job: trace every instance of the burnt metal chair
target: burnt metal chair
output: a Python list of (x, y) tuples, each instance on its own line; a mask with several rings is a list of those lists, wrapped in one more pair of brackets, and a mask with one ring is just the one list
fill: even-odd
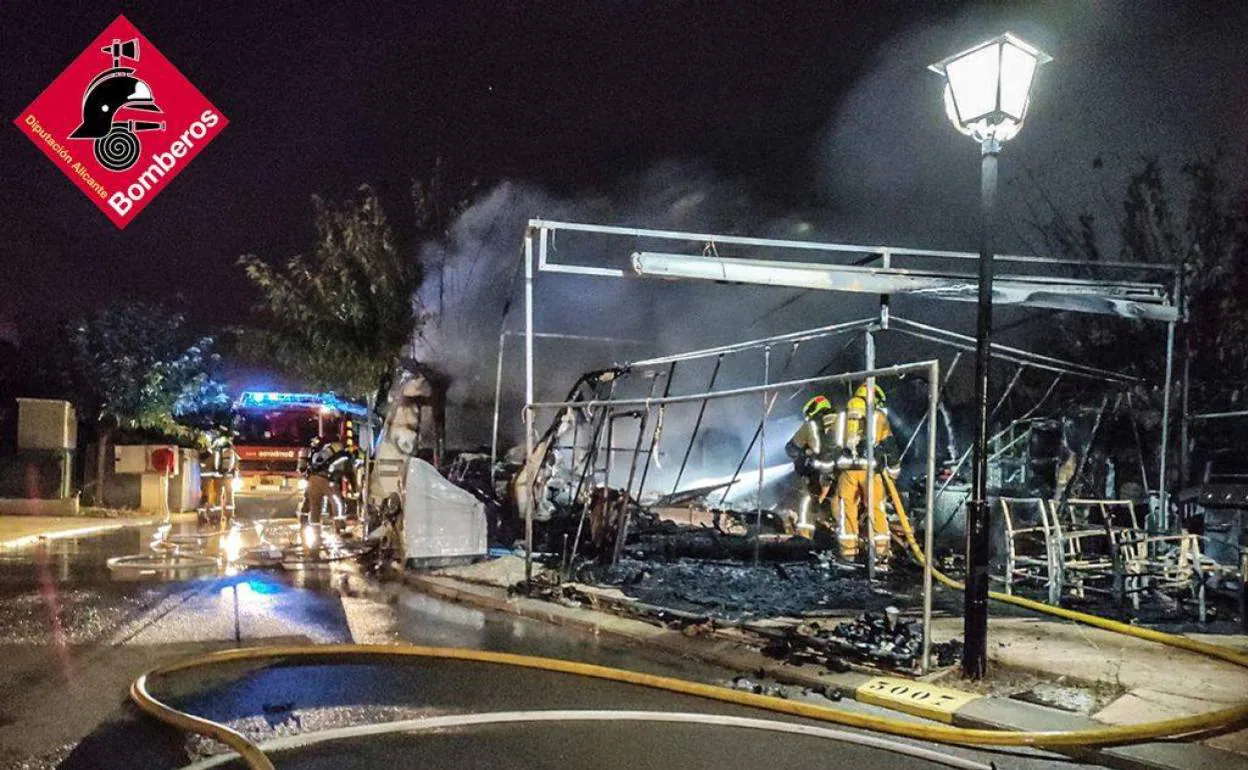
[(1059, 604), (1064, 582), (1062, 561), (1057, 557), (1061, 552), (1061, 534), (1052, 515), (1049, 502), (1042, 498), (1018, 498), (1002, 497), (997, 499), (1002, 511), (1005, 531), (1005, 563), (1001, 579), (1006, 594), (1013, 594), (1016, 582), (1040, 583), (1047, 587), (1049, 604)]

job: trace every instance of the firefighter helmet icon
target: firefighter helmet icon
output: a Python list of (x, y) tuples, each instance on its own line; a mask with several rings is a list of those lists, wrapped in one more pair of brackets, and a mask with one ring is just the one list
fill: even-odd
[(114, 172), (126, 171), (136, 163), (140, 152), (140, 142), (135, 133), (143, 131), (165, 130), (166, 123), (118, 118), (117, 113), (123, 109), (161, 113), (148, 84), (135, 76), (135, 68), (120, 66), (123, 59), (137, 62), (140, 56), (138, 38), (123, 42), (117, 39), (100, 50), (112, 57), (112, 67), (98, 74), (87, 86), (82, 103), (82, 123), (68, 138), (94, 141), (94, 156), (103, 167)]

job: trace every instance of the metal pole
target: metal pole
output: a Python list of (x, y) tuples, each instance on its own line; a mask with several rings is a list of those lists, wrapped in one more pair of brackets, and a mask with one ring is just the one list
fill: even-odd
[[(533, 245), (532, 230), (527, 230), (525, 236), (524, 274), (525, 280), (525, 393), (526, 404), (524, 413), (525, 433), (525, 456), (526, 464), (531, 460), (534, 449), (533, 425), (534, 421), (533, 407), (534, 401), (533, 317)], [(526, 584), (531, 584), (532, 574), (533, 528), (533, 517), (536, 501), (533, 497), (536, 484), (538, 469), (533, 469), (534, 477), (529, 481), (528, 498), (525, 519), (525, 576)]]
[[(581, 420), (578, 418), (576, 410), (569, 411), (573, 421), (573, 428), (571, 440), (571, 449), (570, 468), (573, 474), (578, 466), (579, 436)], [(558, 449), (558, 444), (553, 446)]]
[[(875, 401), (875, 378), (869, 375), (865, 381), (867, 393), (866, 398), (866, 424), (865, 428), (866, 446), (866, 479), (864, 501), (867, 538), (867, 552), (866, 557), (868, 582), (873, 582), (876, 577), (875, 573), (876, 563), (873, 516), (875, 504), (874, 483), (876, 470), (875, 455), (876, 430), (875, 425), (876, 406)], [(875, 349), (873, 329), (869, 326), (865, 334), (865, 370), (872, 370), (875, 366)], [(845, 514), (859, 516), (859, 511), (851, 511)]]
[[(584, 465), (574, 493), (572, 499), (574, 504), (581, 501), (581, 494), (585, 486), (586, 479), (593, 473), (599, 441), (603, 428), (609, 419), (608, 409), (604, 407), (601, 411), (600, 416), (594, 419), (596, 424), (584, 458)], [(569, 559), (569, 566), (574, 563), (577, 554), (585, 520), (592, 497), (592, 490), (586, 500), (580, 503), (581, 507), (577, 526)]]
[[(749, 454), (753, 452), (754, 447), (762, 435), (764, 423), (775, 403), (779, 393), (773, 392), (770, 400), (765, 409), (764, 415), (733, 473), (731, 480), (724, 490), (719, 502), (721, 507), (725, 504), (728, 494), (740, 475), (748, 459)], [(720, 394), (737, 392), (743, 395), (754, 392), (768, 393), (772, 390), (766, 383), (764, 385), (751, 388), (738, 389), (734, 391), (721, 391)], [(798, 348), (798, 344), (794, 344), (780, 376), (783, 377), (792, 363)]]
[(1235, 418), (1248, 416), (1248, 410), (1239, 410), (1226, 412), (1195, 414), (1190, 416), (1190, 420), (1196, 421)]
[(360, 446), (363, 456), (363, 463), (361, 484), (362, 488), (359, 492), (359, 499), (357, 503), (357, 514), (362, 520), (367, 521), (369, 514), (370, 491), (372, 478), (371, 468), (374, 462), (376, 447), (375, 437), (381, 430), (374, 431), (373, 422), (377, 404), (377, 396), (375, 392), (367, 398), (367, 413), (364, 424), (360, 432)]
[(1169, 510), (1168, 506), (1169, 490), (1167, 471), (1171, 401), (1176, 323), (1171, 321), (1167, 326), (1166, 366), (1164, 383), (1159, 468), (1159, 509), (1157, 518), (1159, 530), (1163, 533), (1169, 531)]
[(1189, 483), (1190, 467), (1189, 426), (1190, 421), (1189, 410), (1191, 355), (1191, 330), (1189, 326), (1184, 330), (1183, 361), (1181, 390), (1180, 459), (1179, 489), (1181, 490)]
[(651, 359), (629, 362), (629, 366), (635, 369), (668, 363), (674, 360), (690, 360), (743, 352), (762, 348), (784, 342), (800, 343), (859, 329), (875, 323), (875, 318), (866, 319), (813, 328), (791, 333), (776, 335), (744, 342), (675, 354)]
[(992, 334), (993, 228), (1000, 143), (994, 138), (987, 138), (981, 145), (981, 243), (979, 269), (977, 335), (976, 345), (975, 402), (976, 414), (971, 499), (968, 503), (966, 555), (966, 579), (964, 617), (964, 647), (961, 672), (966, 679), (979, 680), (986, 675), (987, 653), (989, 523), (990, 509), (987, 498), (987, 462), (989, 370)]
[(660, 404), (654, 432), (653, 430), (647, 457), (638, 486), (637, 500), (640, 506), (640, 501), (642, 496), (650, 467), (651, 458), (655, 456), (661, 436), (664, 423), (666, 406)]
[[(644, 490), (644, 485), (661, 436), (665, 414), (664, 407), (661, 406), (641, 477), (637, 495), (639, 503)], [(677, 362), (672, 362), (668, 369), (662, 397), (670, 396), (674, 377), (677, 366)]]
[[(707, 406), (709, 399), (703, 399), (685, 452), (672, 490), (673, 496), (679, 489), (679, 485), (697, 437)], [(723, 354), (717, 357), (706, 391), (712, 391), (723, 361)]]
[(502, 367), (504, 359), (504, 349), (506, 337), (506, 332), (501, 332), (499, 336), (499, 344), (497, 357), (495, 391), (491, 448), (491, 484), (495, 483), (496, 475), (495, 465), (498, 461), (498, 445), (500, 414)]
[[(796, 240), (772, 239), (716, 234), (603, 225), (531, 218), (527, 223), (530, 228), (541, 228), (551, 231), (564, 230), (623, 236), (636, 240), (643, 238), (651, 239), (691, 241), (700, 244), (728, 244), (802, 250), (829, 251), (843, 251), (858, 254), (925, 257), (948, 259), (975, 259), (976, 255), (969, 252), (962, 252), (895, 247), (848, 245)], [(1059, 259), (1032, 256), (1000, 255), (996, 260), (1006, 262), (1063, 265), (1084, 268), (1087, 264), (1085, 260)], [(1138, 262), (1097, 262), (1097, 267), (1124, 268), (1137, 271), (1142, 267)], [(1163, 273), (1174, 273), (1178, 267), (1151, 263), (1148, 270)]]
[[(1013, 428), (1033, 415), (1051, 394), (1063, 375), (1059, 373), (1044, 395), (1032, 407), (1029, 411), (989, 438), (989, 442), (994, 443), (1012, 432)], [(937, 492), (937, 497), (942, 496), (947, 488), (956, 478), (957, 473), (974, 450), (973, 444), (962, 454), (953, 468), (949, 477)], [(989, 423), (993, 420), (1004, 402), (1000, 399), (989, 416)], [(989, 459), (993, 459), (1002, 451), (1008, 448), (1017, 440), (1013, 440), (996, 454), (989, 455)], [(1002, 399), (1008, 394), (1008, 388), (1003, 394)]]
[[(765, 425), (769, 411), (768, 394), (764, 393), (762, 397), (762, 415), (759, 431), (759, 447), (757, 501), (754, 539), (753, 560), (754, 566), (758, 566), (760, 559), (761, 537), (761, 526), (763, 506), (762, 496), (765, 472), (766, 450), (766, 443)], [(769, 384), (771, 347), (765, 347), (764, 352), (764, 372), (763, 385)]]
[(1141, 477), (1141, 483), (1143, 487), (1145, 495), (1145, 499), (1149, 499), (1149, 483), (1144, 451), (1139, 429), (1135, 414), (1131, 392), (1128, 390), (1126, 395), (1128, 411), (1133, 432), (1139, 462)]
[[(961, 358), (960, 350), (954, 357), (948, 370), (944, 375), (944, 382), (938, 386), (938, 393), (942, 393), (950, 378)], [(900, 459), (904, 460), (908, 454), (920, 432), (916, 430), (912, 434), (906, 445), (901, 452)], [(955, 454), (951, 451), (950, 455), (951, 459)]]
[(631, 516), (629, 500), (632, 484), (635, 478), (638, 458), (648, 424), (650, 409), (645, 409), (640, 415), (638, 430), (627, 479), (623, 492), (620, 505), (616, 540), (614, 544), (611, 564), (617, 564), (623, 552), (628, 533)]
[(618, 417), (612, 409), (608, 409), (608, 414), (605, 435), (605, 449), (604, 480), (603, 484), (605, 492), (608, 494), (611, 487), (611, 477), (614, 459), (614, 421)]
[[(1025, 357), (996, 352), (991, 354), (993, 359), (1030, 367), (1039, 370), (1082, 377), (1090, 380), (1128, 383), (1139, 382), (1138, 378), (1134, 378), (1109, 374), (1099, 374), (1063, 368), (1059, 366), (1040, 363)], [(893, 328), (898, 332), (914, 338), (920, 339), (939, 344), (958, 350), (973, 351), (977, 349), (975, 345), (961, 343), (942, 338), (937, 335), (920, 332), (897, 325)]]
[[(1100, 378), (1130, 382), (1138, 382), (1143, 380), (1119, 373), (1036, 353), (1023, 349), (992, 342), (990, 347), (995, 357), (1005, 360), (1012, 360), (1007, 355), (1029, 359), (1014, 362), (1026, 365), (1050, 364), (1070, 373)], [(942, 328), (893, 316), (899, 326), (948, 337), (952, 340), (960, 340), (968, 342), (975, 342), (975, 338)]]
[(937, 412), (941, 389), (940, 384), (939, 362), (935, 361), (932, 365), (929, 377), (928, 448), (926, 472), (924, 548), (923, 593), (923, 639), (922, 668), (924, 674), (931, 669), (931, 623), (932, 605), (934, 496), (937, 434)]
[(880, 377), (898, 377), (913, 372), (926, 372), (931, 362), (930, 358), (914, 362), (881, 367), (872, 371), (856, 371), (790, 380), (784, 380), (765, 386), (759, 385), (726, 389), (718, 391), (686, 394), (664, 398), (631, 398), (608, 400), (537, 402), (532, 407), (543, 410), (574, 407), (583, 409), (610, 406), (614, 408), (633, 407), (652, 407), (664, 404), (688, 403), (705, 399), (718, 400), (767, 392), (776, 393), (788, 390), (799, 392), (801, 388), (829, 383), (845, 383), (861, 381), (869, 376)]

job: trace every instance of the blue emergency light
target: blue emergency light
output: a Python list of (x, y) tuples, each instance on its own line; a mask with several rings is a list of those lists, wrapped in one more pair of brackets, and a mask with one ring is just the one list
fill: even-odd
[(367, 409), (359, 404), (344, 400), (331, 393), (299, 393), (247, 391), (241, 393), (236, 403), (236, 408), (272, 408), (286, 406), (309, 407), (324, 407), (359, 417), (367, 416)]

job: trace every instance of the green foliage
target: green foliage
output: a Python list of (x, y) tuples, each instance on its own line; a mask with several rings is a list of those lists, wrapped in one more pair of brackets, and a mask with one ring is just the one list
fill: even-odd
[(240, 337), (241, 353), (270, 364), (314, 388), (329, 390), (351, 397), (371, 397), (390, 375), (420, 322), (413, 298), (423, 276), (418, 261), (402, 255), (375, 193), (365, 185), (358, 198), (335, 206), (313, 197), (317, 238), (310, 256), (294, 256), (278, 267), (249, 254), (239, 259), (249, 278), (262, 291), (261, 329), (245, 331)]
[(218, 407), (228, 402), (223, 383), (215, 376), (219, 358), (213, 351), (213, 337), (194, 337), (187, 328), (185, 317), (158, 305), (128, 302), (100, 312), (67, 330), (67, 350), (60, 360), (61, 378), (66, 391), (73, 395), (82, 416), (115, 419), (120, 427), (147, 431), (169, 436), (188, 436), (188, 430), (175, 419), (181, 415)]

